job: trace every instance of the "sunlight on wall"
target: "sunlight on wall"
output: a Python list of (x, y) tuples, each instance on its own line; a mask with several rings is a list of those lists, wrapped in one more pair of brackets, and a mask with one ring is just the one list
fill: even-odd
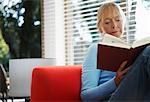
[(137, 32), (135, 36), (136, 39), (140, 39), (144, 37), (150, 36), (150, 30), (149, 26), (150, 22), (150, 7), (147, 5), (150, 4), (150, 1), (145, 2), (143, 1), (142, 3), (142, 0), (137, 0), (137, 4), (136, 17), (137, 27), (136, 25), (137, 29)]

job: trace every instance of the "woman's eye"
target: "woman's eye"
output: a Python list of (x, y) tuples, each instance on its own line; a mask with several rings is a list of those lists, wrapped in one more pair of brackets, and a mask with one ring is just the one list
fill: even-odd
[(120, 21), (120, 19), (116, 19), (116, 21)]
[(109, 24), (107, 21), (105, 24)]
[(105, 22), (105, 24), (109, 24), (111, 22)]

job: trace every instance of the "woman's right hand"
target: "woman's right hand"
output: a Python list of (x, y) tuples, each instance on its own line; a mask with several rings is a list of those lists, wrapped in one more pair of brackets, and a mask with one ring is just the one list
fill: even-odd
[(127, 65), (127, 61), (124, 61), (120, 66), (120, 67), (116, 73), (115, 79), (114, 80), (116, 84), (117, 88), (118, 87), (120, 83), (128, 71), (130, 67), (126, 68), (125, 67), (126, 63)]

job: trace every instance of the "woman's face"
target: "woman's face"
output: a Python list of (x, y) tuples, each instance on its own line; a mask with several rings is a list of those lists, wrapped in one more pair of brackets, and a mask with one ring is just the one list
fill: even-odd
[(102, 32), (103, 33), (107, 33), (114, 36), (119, 37), (122, 35), (123, 31), (123, 22), (122, 17), (118, 10), (113, 8), (109, 8), (106, 10), (104, 10), (104, 12), (102, 16), (101, 23), (100, 21), (100, 26), (99, 26)]

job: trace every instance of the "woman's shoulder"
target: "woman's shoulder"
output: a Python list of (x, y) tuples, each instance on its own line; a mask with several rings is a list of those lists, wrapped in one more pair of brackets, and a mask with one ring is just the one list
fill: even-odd
[(92, 48), (93, 50), (93, 48), (97, 49), (98, 43), (93, 43), (89, 46), (90, 50)]
[(98, 43), (92, 43), (89, 47), (87, 51), (88, 55), (90, 52), (92, 54), (97, 53), (97, 47)]

